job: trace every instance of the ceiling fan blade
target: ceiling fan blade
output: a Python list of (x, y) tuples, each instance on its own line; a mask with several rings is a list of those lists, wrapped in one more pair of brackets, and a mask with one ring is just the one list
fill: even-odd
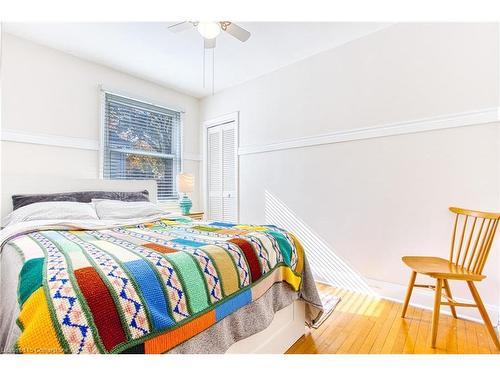
[(176, 33), (184, 31), (192, 27), (193, 27), (192, 23), (188, 21), (184, 21), (186, 22), (182, 22), (178, 23), (168, 26), (168, 28), (171, 32)]
[(210, 39), (208, 39), (204, 38), (204, 48), (207, 49), (212, 49), (216, 47), (216, 38)]
[(243, 42), (247, 41), (251, 35), (250, 32), (231, 22), (226, 26), (225, 31), (230, 34), (230, 35)]

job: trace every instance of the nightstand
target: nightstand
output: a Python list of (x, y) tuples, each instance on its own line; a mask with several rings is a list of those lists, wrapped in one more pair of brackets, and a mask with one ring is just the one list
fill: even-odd
[(197, 220), (203, 220), (204, 212), (199, 211), (195, 212), (197, 211), (193, 212), (188, 213), (190, 214), (184, 215), (185, 216), (192, 218), (190, 219)]

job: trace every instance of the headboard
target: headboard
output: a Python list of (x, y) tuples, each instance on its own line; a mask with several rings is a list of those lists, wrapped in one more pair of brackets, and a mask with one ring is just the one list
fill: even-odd
[(40, 194), (66, 192), (99, 190), (104, 191), (115, 191), (119, 192), (148, 190), (150, 201), (156, 204), (157, 200), (157, 182), (154, 180), (115, 180), (93, 179), (78, 179), (62, 177), (44, 176), (34, 176), (2, 175), (1, 188), (0, 195), (1, 193), (1, 218), (3, 218), (12, 211), (12, 195), (21, 194)]

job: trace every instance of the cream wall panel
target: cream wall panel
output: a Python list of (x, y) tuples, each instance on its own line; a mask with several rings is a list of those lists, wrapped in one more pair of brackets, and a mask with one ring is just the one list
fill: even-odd
[(348, 130), (484, 109), (498, 106), (498, 48), (497, 24), (464, 24), (443, 23), (439, 24), (397, 24), (334, 49), (319, 54), (228, 90), (202, 100), (202, 121), (228, 113), (240, 110), (240, 138), (242, 147), (328, 133), (341, 130)]
[[(447, 254), (452, 221), (447, 208), (452, 205), (499, 211), (499, 181), (500, 177), (498, 123), (485, 124), (408, 134), (262, 152), (270, 144), (286, 145), (288, 141), (373, 127), (438, 118), (448, 121), (461, 114), (498, 108), (499, 99), (499, 40), (497, 24), (444, 24), (397, 24), (337, 48), (322, 53), (202, 100), (200, 115), (202, 122), (238, 110), (240, 118), (240, 143), (243, 151), (259, 151), (240, 154), (240, 221), (258, 223), (269, 221), (295, 228), (300, 237), (312, 237), (314, 245), (307, 249), (316, 274), (330, 282), (378, 291), (372, 280), (404, 288), (410, 274), (399, 259), (403, 255)], [(489, 279), (479, 285), (486, 301), (496, 312), (499, 305), (500, 244), (498, 240), (486, 270)], [(470, 299), (468, 292), (457, 285), (456, 297)]]

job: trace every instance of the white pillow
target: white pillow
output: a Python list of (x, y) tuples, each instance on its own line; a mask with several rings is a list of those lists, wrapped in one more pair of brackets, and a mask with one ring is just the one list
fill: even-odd
[(141, 201), (137, 202), (129, 202), (114, 200), (93, 199), (92, 202), (98, 216), (101, 220), (116, 219), (122, 219), (143, 218), (158, 215), (168, 214), (169, 213), (161, 209), (156, 205), (150, 202)]
[(53, 202), (42, 202), (34, 203), (18, 208), (8, 215), (1, 223), (5, 226), (15, 224), (22, 222), (37, 220), (66, 220), (97, 220), (99, 219), (92, 204), (91, 203), (87, 203), (64, 201), (55, 201)]

